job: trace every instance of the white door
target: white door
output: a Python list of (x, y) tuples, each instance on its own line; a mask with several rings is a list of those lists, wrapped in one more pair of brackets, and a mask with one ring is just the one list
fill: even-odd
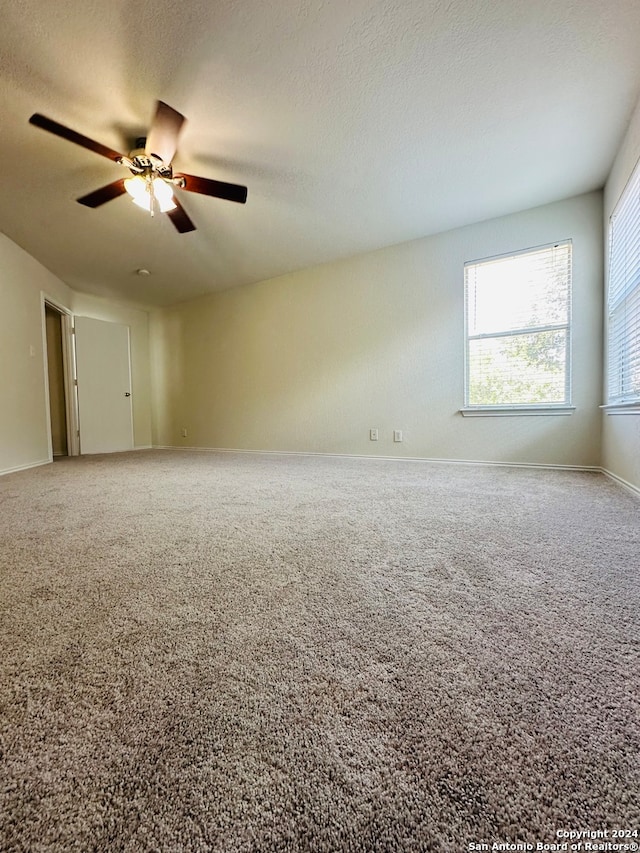
[(82, 317), (75, 317), (76, 361), (80, 442), (80, 450), (82, 454), (113, 452), (133, 449), (133, 432), (129, 335), (129, 328), (123, 325)]

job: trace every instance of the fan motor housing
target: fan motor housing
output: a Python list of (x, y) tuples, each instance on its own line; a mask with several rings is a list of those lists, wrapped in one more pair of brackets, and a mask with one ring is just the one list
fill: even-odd
[[(146, 137), (141, 137), (136, 139), (135, 147), (129, 154), (129, 158), (137, 168), (147, 174), (156, 174), (161, 177), (170, 180), (172, 177), (172, 169), (171, 165), (167, 165), (155, 154), (146, 152)], [(135, 175), (140, 172), (134, 172)]]

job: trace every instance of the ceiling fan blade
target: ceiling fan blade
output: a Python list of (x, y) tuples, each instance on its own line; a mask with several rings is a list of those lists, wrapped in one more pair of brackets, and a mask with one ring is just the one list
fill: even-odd
[(125, 179), (121, 179), (94, 191), (76, 200), (79, 203), (91, 208), (96, 208), (109, 201), (120, 196), (126, 192), (124, 184)]
[(185, 120), (184, 116), (174, 109), (163, 102), (158, 100), (156, 113), (147, 137), (146, 148), (146, 154), (154, 154), (162, 160), (165, 165), (170, 165), (176, 151), (179, 133)]
[(174, 177), (185, 179), (183, 189), (189, 191), (236, 202), (244, 204), (247, 198), (247, 188), (243, 186), (190, 175), (182, 173)]
[(167, 213), (178, 232), (185, 233), (196, 230), (196, 227), (178, 200), (174, 197), (174, 201), (176, 205), (175, 209), (169, 210)]
[(122, 155), (114, 150), (108, 147), (86, 137), (40, 114), (36, 113), (30, 117), (29, 122), (34, 125), (76, 144), (107, 158), (118, 162)]

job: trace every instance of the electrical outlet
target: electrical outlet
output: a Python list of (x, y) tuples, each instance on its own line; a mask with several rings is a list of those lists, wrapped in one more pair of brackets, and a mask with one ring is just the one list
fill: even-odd
[(378, 439), (378, 429), (370, 429), (370, 440), (373, 441), (377, 441)]
[(187, 437), (187, 428), (182, 428), (181, 433), (182, 437), (185, 438)]
[(402, 430), (394, 430), (393, 434), (393, 438), (394, 442), (402, 442), (403, 440), (403, 435)]

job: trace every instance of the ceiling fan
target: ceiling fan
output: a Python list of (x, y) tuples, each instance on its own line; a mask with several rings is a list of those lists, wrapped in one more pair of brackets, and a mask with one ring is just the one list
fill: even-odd
[(137, 140), (135, 149), (125, 156), (38, 113), (33, 114), (29, 119), (30, 123), (124, 166), (131, 172), (132, 177), (119, 179), (76, 200), (81, 204), (95, 208), (126, 193), (130, 195), (134, 203), (153, 214), (156, 207), (167, 214), (178, 231), (182, 233), (193, 231), (196, 227), (174, 194), (175, 188), (241, 203), (246, 203), (247, 187), (182, 173), (173, 174), (172, 161), (176, 151), (179, 133), (185, 120), (184, 115), (159, 100), (148, 136)]

